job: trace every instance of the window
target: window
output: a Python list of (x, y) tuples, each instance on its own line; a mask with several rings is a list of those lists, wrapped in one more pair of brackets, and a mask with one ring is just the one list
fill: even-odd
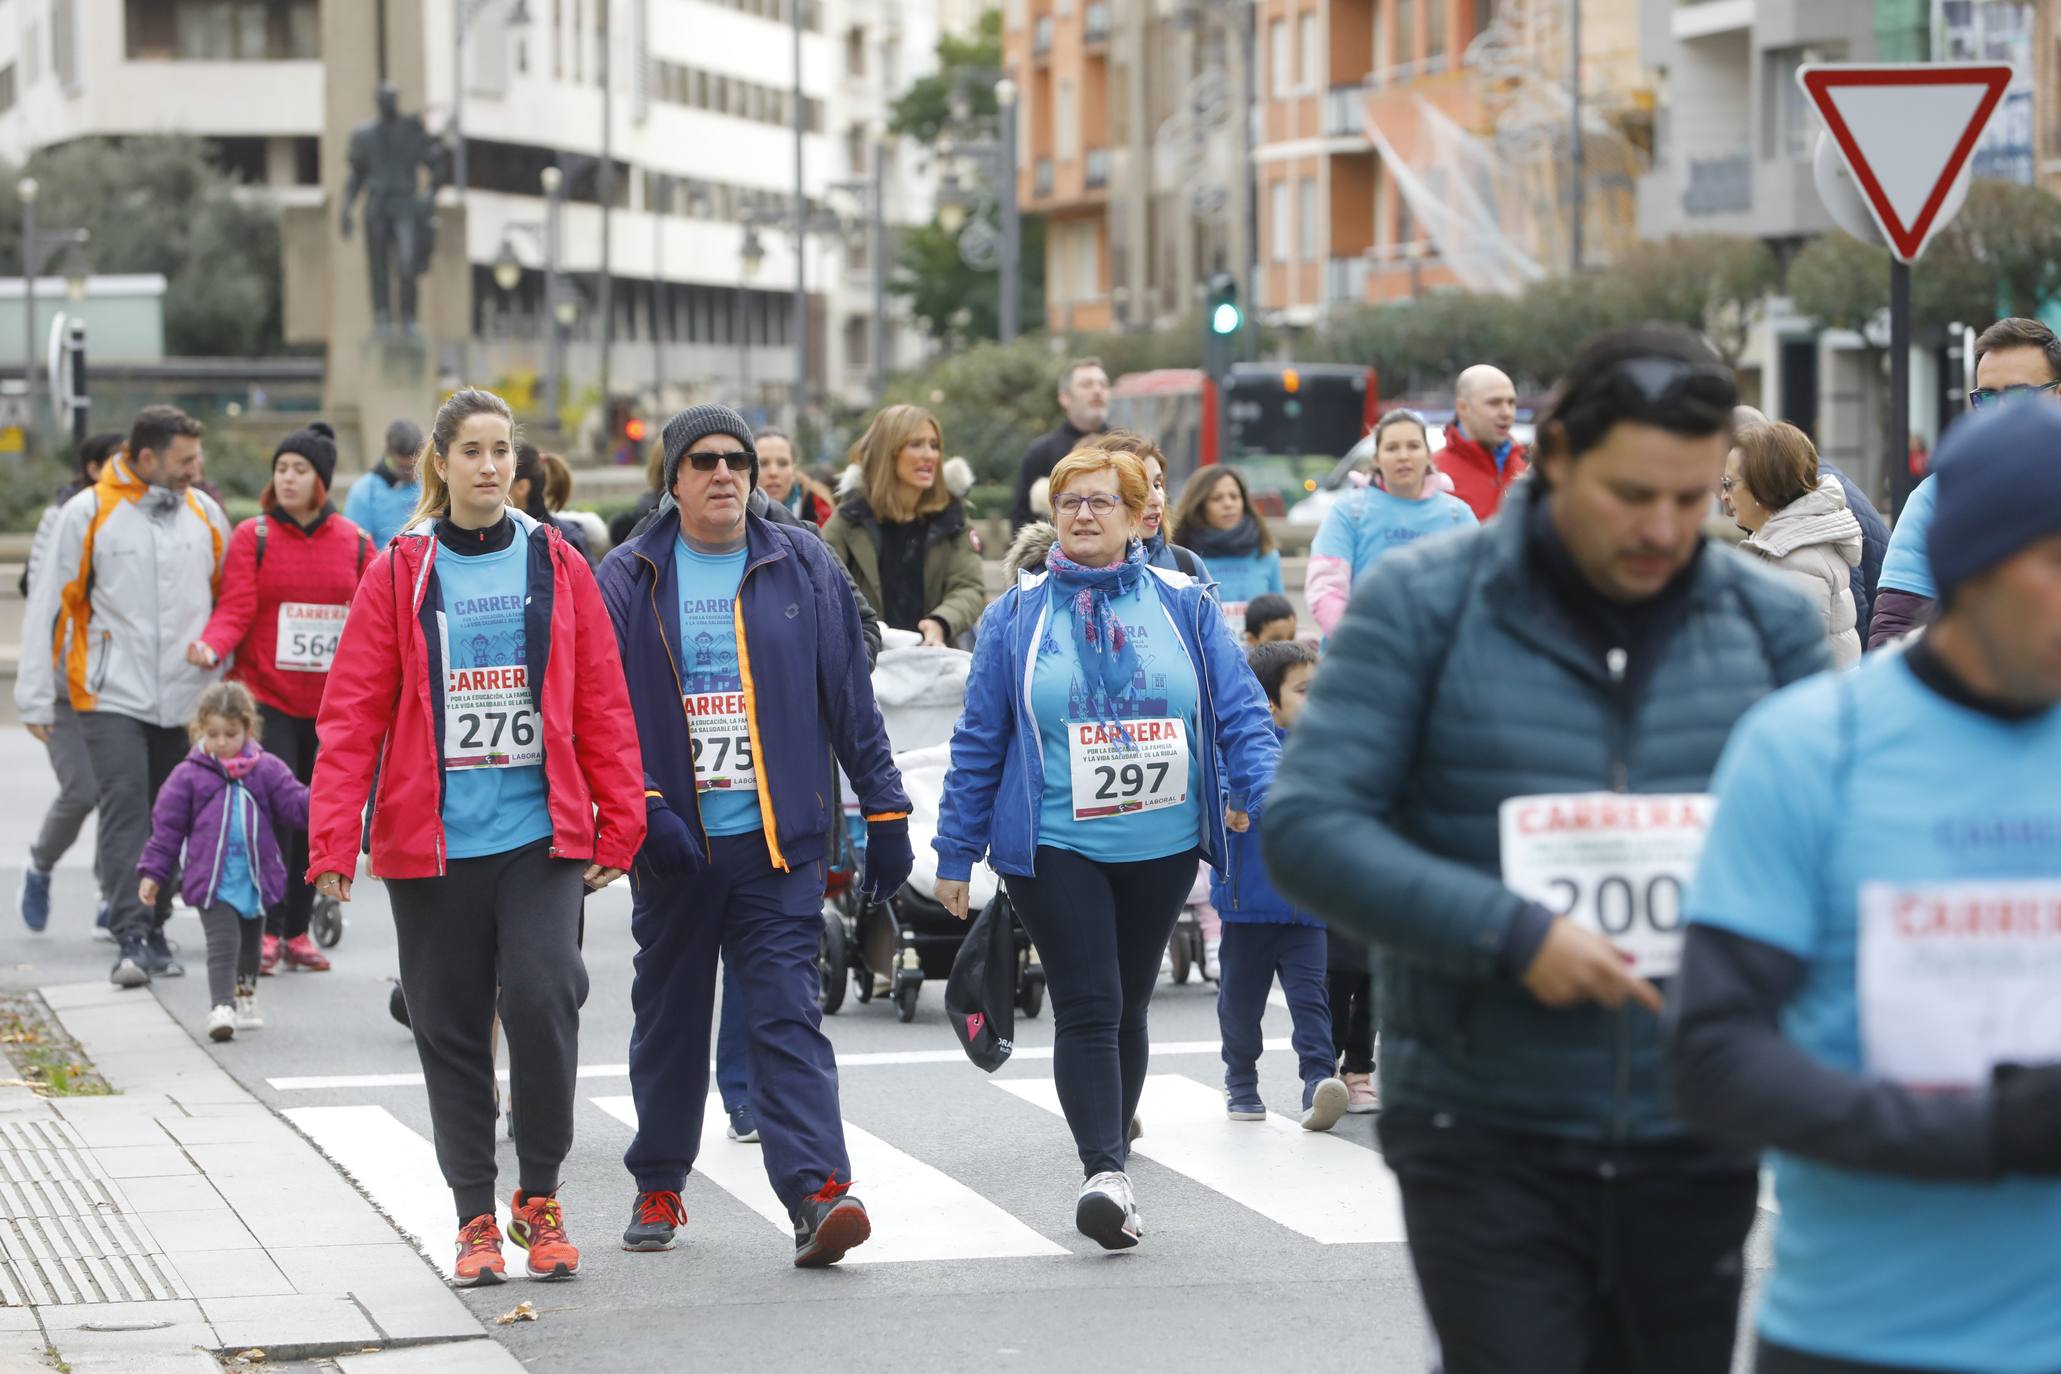
[(573, 0), (572, 27), (569, 37), (572, 57), (572, 80), (576, 83), (585, 83), (585, 0)]
[(1313, 90), (1321, 85), (1318, 16), (1314, 11), (1306, 11), (1298, 18), (1298, 28), (1300, 68), (1299, 74), (1300, 84), (1304, 90)]
[(1285, 20), (1277, 19), (1270, 23), (1268, 32), (1269, 50), (1271, 56), (1270, 93), (1275, 99), (1285, 98), (1291, 91), (1291, 65), (1294, 57), (1290, 47), (1288, 26)]
[(844, 344), (847, 366), (854, 369), (860, 369), (869, 366), (869, 338), (870, 322), (865, 316), (854, 315), (847, 317), (844, 327)]
[(1270, 223), (1269, 234), (1270, 260), (1277, 263), (1287, 263), (1290, 259), (1290, 247), (1293, 235), (1290, 189), (1287, 180), (1274, 181), (1270, 187)]
[(554, 81), (563, 80), (564, 70), (563, 57), (565, 46), (563, 12), (563, 0), (552, 0), (552, 74)]
[(12, 110), (16, 102), (16, 71), (14, 63), (10, 63), (0, 69), (0, 115)]
[(1056, 87), (1054, 118), (1055, 122), (1055, 157), (1062, 162), (1077, 158), (1079, 148), (1078, 110), (1075, 84), (1069, 80), (1059, 80)]
[(1425, 0), (1426, 11), (1425, 20), (1427, 59), (1443, 58), (1447, 50), (1446, 13), (1444, 0)]
[(1394, 44), (1392, 51), (1392, 65), (1401, 67), (1417, 60), (1415, 13), (1418, 0), (1394, 0), (1395, 17)]
[(855, 25), (848, 29), (845, 40), (845, 71), (848, 76), (863, 77), (866, 73), (866, 32), (863, 26)]
[(845, 137), (845, 149), (848, 175), (863, 176), (867, 171), (867, 131), (863, 124), (854, 123), (848, 126)]
[(52, 0), (50, 13), (53, 72), (67, 92), (74, 92), (78, 90), (76, 0)]
[(1299, 208), (1300, 257), (1306, 261), (1314, 261), (1320, 257), (1320, 227), (1318, 184), (1314, 177), (1303, 177), (1299, 184)]
[(1005, 0), (1005, 24), (1012, 30), (1024, 28), (1027, 18), (1027, 0)]

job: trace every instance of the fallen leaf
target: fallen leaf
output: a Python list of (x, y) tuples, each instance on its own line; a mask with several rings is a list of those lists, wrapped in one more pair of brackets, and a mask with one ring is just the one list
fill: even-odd
[(497, 1325), (508, 1325), (524, 1321), (535, 1321), (539, 1318), (532, 1303), (526, 1299), (510, 1311), (495, 1318)]
[(264, 1363), (268, 1358), (266, 1352), (260, 1348), (251, 1348), (240, 1352), (237, 1359), (251, 1363)]

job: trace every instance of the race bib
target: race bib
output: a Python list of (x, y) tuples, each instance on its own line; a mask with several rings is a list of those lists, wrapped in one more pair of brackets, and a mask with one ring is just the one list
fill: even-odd
[(1186, 722), (1178, 717), (1108, 723), (1068, 721), (1067, 732), (1074, 820), (1087, 821), (1175, 806), (1187, 801), (1189, 782), (1189, 748)]
[(1859, 893), (1860, 938), (1857, 977), (1864, 1062), (1867, 1074), (1918, 1088), (1963, 1088), (1985, 1084), (1997, 1063), (2061, 1063), (2061, 881), (1947, 883), (1915, 886), (1868, 882)]
[(682, 699), (688, 721), (697, 792), (739, 789), (749, 791), (757, 786), (745, 696), (741, 693), (687, 693)]
[(1223, 617), (1242, 642), (1246, 624), (1246, 614), (1249, 603), (1244, 601), (1219, 603)]
[[(487, 667), (447, 668), (444, 709), (444, 762), (447, 769), (492, 768), (540, 765), (544, 758), (539, 715), (534, 706), (525, 663)], [(439, 631), (446, 639), (444, 662), (450, 663), (445, 617), (439, 612)]]
[(1499, 810), (1503, 881), (1513, 891), (1600, 934), (1630, 956), (1633, 972), (1648, 978), (1668, 978), (1679, 970), (1683, 932), (1683, 893), (1693, 875), (1715, 805), (1703, 794), (1655, 795), (1592, 793), (1509, 798)]
[(348, 606), (314, 603), (284, 602), (279, 605), (275, 651), (275, 667), (281, 671), (326, 672), (331, 669), (348, 610)]

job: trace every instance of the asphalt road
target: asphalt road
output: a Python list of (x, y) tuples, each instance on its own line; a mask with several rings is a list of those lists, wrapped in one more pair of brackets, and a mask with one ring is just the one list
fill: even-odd
[[(625, 1170), (630, 952), (627, 890), (620, 886), (590, 899), (586, 950), (593, 988), (583, 1018), (577, 1138), (560, 1193), (584, 1264), (575, 1283), (543, 1285), (521, 1279), (465, 1298), (486, 1319), (529, 1299), (540, 1320), (492, 1330), (532, 1370), (810, 1369), (974, 1371), (1067, 1368), (1185, 1371), (1271, 1367), (1421, 1372), (1432, 1358), (1389, 1177), (1374, 1146), (1373, 1117), (1348, 1118), (1331, 1137), (1308, 1136), (1283, 1115), (1256, 1127), (1223, 1120), (1212, 986), (1161, 984), (1151, 1023), (1157, 1052), (1133, 1171), (1146, 1235), (1137, 1251), (1107, 1256), (1071, 1228), (1080, 1168), (1051, 1101), (1050, 1016), (1018, 1024), (1018, 1057), (991, 1079), (965, 1062), (943, 1017), (940, 987), (927, 987), (914, 1023), (900, 1024), (886, 1002), (847, 1006), (826, 1024), (841, 1061), (842, 1108), (876, 1239), (837, 1270), (794, 1271), (788, 1229), (753, 1208), (770, 1205), (756, 1148), (711, 1138), (684, 1195), (690, 1221), (675, 1252), (629, 1255), (615, 1245), (634, 1193)], [(432, 1259), (447, 1260), (454, 1223), (429, 1150), (431, 1130), (411, 1037), (386, 1014), (394, 941), (380, 885), (362, 883), (331, 973), (275, 976), (260, 987), (268, 1028), (208, 1050), (244, 1085), (307, 1133), (406, 1231), (426, 1237)], [(51, 931), (32, 938), (18, 923), (12, 903), (25, 845), (51, 784), (25, 732), (0, 730), (0, 892), (0, 986), (12, 988), (104, 976), (112, 948), (90, 940), (89, 834), (59, 871)], [(149, 989), (200, 1040), (206, 1005), (198, 921), (182, 909), (171, 929), (195, 972)], [(1299, 1105), (1285, 1010), (1269, 1009), (1262, 1092), (1278, 1113)], [(513, 1188), (513, 1145), (502, 1142), (503, 1196)], [(1749, 1260), (1766, 1263), (1764, 1225)]]

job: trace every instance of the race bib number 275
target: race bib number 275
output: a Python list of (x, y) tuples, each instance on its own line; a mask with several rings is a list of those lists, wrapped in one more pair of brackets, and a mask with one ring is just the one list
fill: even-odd
[(1645, 978), (1669, 977), (1679, 970), (1683, 932), (1683, 896), (1695, 870), (1715, 805), (1709, 795), (1590, 793), (1519, 797), (1505, 800), (1499, 812), (1503, 880), (1511, 890), (1604, 936), (1631, 958), (1632, 971)]

